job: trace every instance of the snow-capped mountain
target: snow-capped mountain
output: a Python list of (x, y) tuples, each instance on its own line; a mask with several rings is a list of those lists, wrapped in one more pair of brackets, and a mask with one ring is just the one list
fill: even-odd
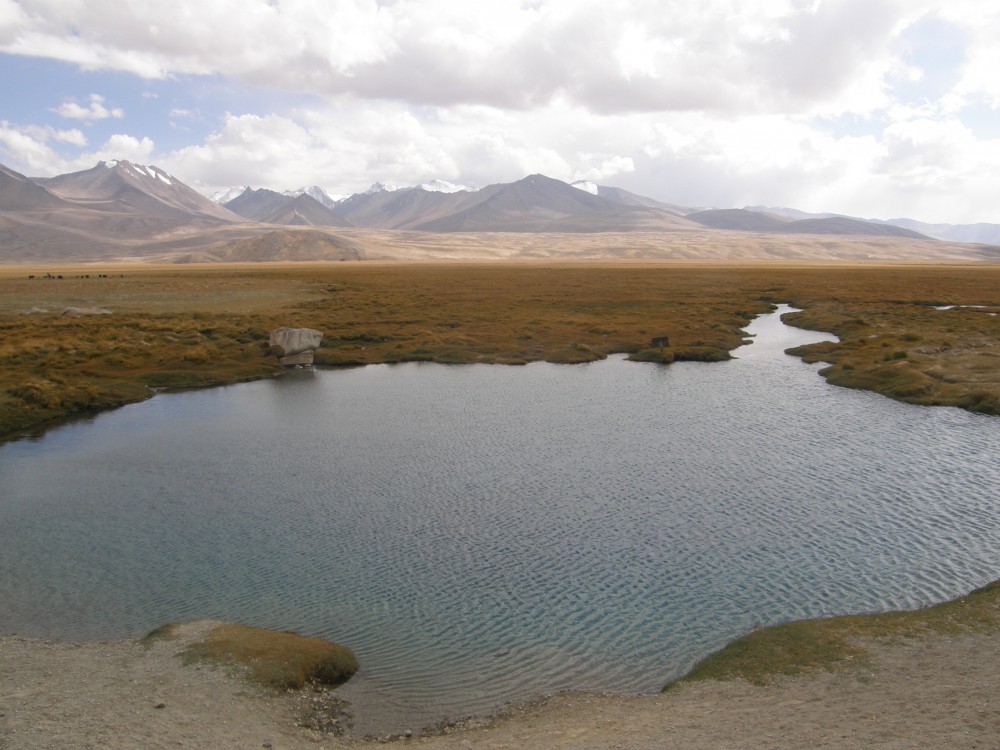
[[(364, 228), (426, 232), (676, 232), (749, 232), (851, 235), (875, 237), (891, 234), (884, 222), (874, 223), (842, 217), (795, 219), (756, 215), (749, 210), (702, 211), (665, 204), (618, 188), (579, 181), (573, 185), (535, 173), (513, 183), (489, 184), (477, 190), (438, 180), (406, 188), (379, 183), (328, 208), (313, 196), (331, 196), (310, 188), (281, 193), (265, 189), (242, 188), (215, 194), (214, 198), (240, 193), (223, 207), (158, 167), (120, 160), (101, 163), (90, 169), (48, 178), (29, 178), (0, 164), (0, 224), (3, 228), (0, 261), (15, 262), (93, 261), (103, 259), (178, 257), (187, 260), (323, 260), (365, 257), (354, 243), (330, 233), (348, 226), (351, 237), (364, 238)], [(929, 241), (907, 233), (910, 241), (900, 259), (997, 260), (996, 248), (979, 245), (929, 246)], [(1000, 231), (1000, 224), (943, 228), (974, 231), (978, 243), (983, 232)], [(837, 248), (829, 251), (818, 249), (821, 257), (839, 258)]]
[(250, 186), (244, 186), (240, 187), (233, 187), (211, 193), (207, 197), (214, 202), (221, 205), (229, 202), (245, 192), (251, 189)]
[(287, 190), (283, 191), (283, 195), (294, 198), (304, 194), (312, 198), (322, 205), (328, 208), (332, 208), (341, 200), (348, 196), (331, 196), (323, 187), (315, 186), (302, 187), (292, 190)]
[(365, 191), (360, 195), (372, 195), (385, 192), (398, 192), (418, 188), (428, 192), (450, 193), (465, 192), (475, 192), (479, 188), (458, 184), (452, 183), (448, 181), (438, 179), (434, 179), (411, 187), (397, 185), (393, 183), (386, 183), (379, 181), (373, 184)]
[(135, 164), (126, 160), (102, 161), (90, 169), (49, 178), (35, 178), (37, 182), (63, 199), (92, 201), (88, 205), (93, 208), (157, 216), (160, 220), (181, 221), (197, 218), (228, 222), (235, 220), (232, 214), (156, 166)]
[(385, 192), (394, 192), (400, 189), (399, 187), (394, 184), (378, 181), (374, 183), (365, 191), (360, 195), (372, 195)]

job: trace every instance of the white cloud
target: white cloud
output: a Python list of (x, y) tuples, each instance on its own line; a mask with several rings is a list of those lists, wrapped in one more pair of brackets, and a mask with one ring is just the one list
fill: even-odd
[[(21, 0), (20, 22), (0, 42), (6, 52), (58, 58), (92, 69), (117, 69), (153, 79), (182, 73), (231, 75), (253, 84), (324, 95), (348, 94), (428, 105), (483, 104), (524, 109), (564, 98), (590, 111), (722, 110), (801, 111), (853, 90), (864, 71), (888, 66), (886, 46), (903, 11), (900, 0), (831, 0), (821, 3), (720, 0), (617, 0), (553, 0), (530, 4), (509, 0), (473, 4), (441, 0), (401, 0), (389, 4), (366, 0), (242, 0), (180, 0), (164, 4), (123, 4), (109, 0)], [(861, 106), (870, 106), (871, 82), (864, 82)]]
[(624, 173), (629, 173), (635, 171), (635, 165), (632, 157), (598, 153), (577, 153), (574, 160), (573, 180), (602, 181)]
[(0, 161), (19, 171), (39, 176), (49, 176), (86, 169), (103, 160), (125, 159), (139, 163), (149, 163), (155, 152), (155, 144), (151, 139), (122, 134), (113, 135), (94, 151), (79, 152), (73, 158), (67, 158), (50, 146), (52, 142), (69, 145), (81, 149), (87, 146), (87, 138), (78, 130), (59, 130), (45, 126), (19, 126), (0, 120)]
[[(181, 149), (165, 158), (171, 172), (192, 177), (204, 190), (242, 184), (283, 188), (316, 183), (342, 194), (363, 190), (376, 180), (405, 185), (441, 179), (477, 185), (516, 180), (530, 173), (541, 172), (560, 179), (602, 179), (635, 169), (634, 161), (625, 150), (634, 137), (618, 122), (599, 117), (599, 124), (581, 119), (579, 111), (564, 105), (554, 105), (541, 112), (510, 112), (482, 106), (420, 111), (420, 117), (400, 103), (353, 102), (281, 116), (227, 115), (220, 129), (201, 144)], [(598, 151), (590, 149), (595, 139), (605, 147)]]
[(114, 134), (97, 151), (80, 157), (73, 162), (81, 169), (87, 168), (99, 161), (105, 161), (121, 159), (143, 164), (149, 163), (154, 153), (155, 145), (149, 137), (138, 138), (125, 134)]
[(28, 25), (29, 21), (28, 17), (20, 6), (20, 4), (14, 0), (0, 0), (0, 43), (5, 43), (16, 36), (19, 31)]
[(80, 148), (87, 146), (87, 138), (79, 129), (62, 130), (48, 126), (40, 126), (34, 125), (20, 126), (4, 121), (0, 121), (0, 161), (39, 175), (49, 175), (58, 173), (67, 163), (49, 144), (53, 142)]
[[(429, 0), (181, 0), (169, 4), (124, 4), (103, 0), (0, 0), (0, 51), (67, 60), (90, 70), (123, 70), (149, 79), (208, 74), (243, 91), (267, 87), (293, 96), (260, 96), (258, 112), (246, 101), (208, 105), (196, 97), (172, 97), (162, 126), (169, 136), (146, 130), (159, 143), (198, 140), (159, 154), (150, 139), (118, 135), (91, 153), (80, 131), (41, 132), (7, 125), (5, 144), (21, 139), (37, 164), (60, 162), (53, 150), (80, 149), (64, 166), (120, 150), (157, 163), (205, 190), (246, 183), (283, 189), (316, 183), (342, 194), (362, 189), (377, 179), (408, 185), (437, 178), (479, 186), (541, 172), (563, 180), (589, 179), (686, 205), (766, 203), (877, 216), (950, 213), (955, 220), (999, 220), (1000, 212), (982, 197), (995, 193), (987, 178), (997, 169), (996, 144), (990, 140), (989, 107), (1000, 108), (999, 8), (974, 0), (803, 0), (494, 0), (484, 3)], [(56, 112), (88, 122), (125, 114), (94, 97), (82, 104), (67, 100)], [(952, 46), (948, 71), (935, 67), (935, 29), (948, 29)], [(208, 136), (182, 136), (196, 120), (207, 125), (213, 108), (232, 107)], [(308, 102), (307, 108), (269, 111), (266, 101)], [(981, 124), (975, 132), (961, 117), (975, 107)]]
[(39, 137), (40, 133), (33, 133), (4, 121), (0, 121), (0, 152), (3, 156), (2, 161), (19, 171), (32, 174), (45, 175), (57, 174), (59, 165), (64, 162), (47, 143), (45, 137)]
[(120, 119), (124, 117), (124, 110), (120, 108), (107, 109), (104, 105), (105, 98), (97, 94), (91, 94), (89, 98), (89, 106), (83, 106), (72, 100), (65, 101), (58, 107), (51, 110), (62, 117), (68, 119), (77, 119), (87, 121), (97, 121), (111, 118)]

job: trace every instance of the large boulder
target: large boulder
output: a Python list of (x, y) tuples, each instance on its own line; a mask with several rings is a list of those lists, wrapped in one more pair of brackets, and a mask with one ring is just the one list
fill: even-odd
[(281, 364), (288, 367), (297, 366), (311, 366), (313, 361), (313, 354), (320, 344), (323, 334), (318, 331), (307, 328), (288, 328), (282, 327), (270, 332), (269, 343), (279, 358)]

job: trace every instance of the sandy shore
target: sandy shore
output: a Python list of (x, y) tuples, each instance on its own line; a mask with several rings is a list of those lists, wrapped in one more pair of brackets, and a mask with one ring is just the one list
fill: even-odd
[[(1000, 748), (1000, 634), (992, 633), (877, 642), (873, 646), (874, 660), (866, 667), (780, 679), (765, 688), (741, 682), (706, 682), (684, 686), (666, 695), (634, 697), (585, 694), (562, 695), (515, 708), (502, 719), (470, 721), (443, 734), (398, 740), (403, 745), (425, 748), (529, 748), (651, 748)], [(337, 716), (337, 704), (324, 693), (270, 695), (220, 668), (181, 665), (177, 642), (68, 644), (4, 635), (0, 637), (0, 748), (14, 750), (44, 748), (285, 748), (289, 750), (372, 746), (376, 741), (346, 738), (299, 725), (318, 726)]]

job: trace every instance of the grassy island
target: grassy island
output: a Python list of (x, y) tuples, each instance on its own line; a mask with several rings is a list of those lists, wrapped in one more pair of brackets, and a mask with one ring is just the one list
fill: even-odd
[(360, 668), (355, 655), (346, 647), (321, 639), (219, 621), (196, 621), (187, 623), (169, 623), (154, 630), (143, 639), (147, 643), (158, 640), (176, 641), (183, 647), (179, 654), (185, 664), (209, 663), (242, 670), (250, 681), (268, 688), (283, 690), (296, 690), (312, 685), (337, 686), (348, 680)]
[[(157, 389), (225, 384), (275, 375), (280, 369), (267, 344), (268, 331), (281, 326), (310, 327), (325, 333), (316, 364), (338, 366), (417, 361), (520, 364), (540, 360), (564, 363), (590, 362), (618, 351), (646, 361), (721, 360), (744, 341), (743, 326), (781, 301), (804, 309), (786, 319), (793, 325), (836, 333), (841, 342), (803, 347), (793, 352), (807, 360), (829, 363), (821, 373), (836, 385), (869, 389), (910, 403), (953, 405), (989, 414), (1000, 412), (1000, 265), (899, 265), (638, 262), (541, 264), (496, 262), (491, 264), (390, 264), (358, 263), (219, 266), (97, 266), (0, 269), (0, 439), (59, 421), (148, 398)], [(651, 339), (669, 336), (669, 347), (654, 347)]]

